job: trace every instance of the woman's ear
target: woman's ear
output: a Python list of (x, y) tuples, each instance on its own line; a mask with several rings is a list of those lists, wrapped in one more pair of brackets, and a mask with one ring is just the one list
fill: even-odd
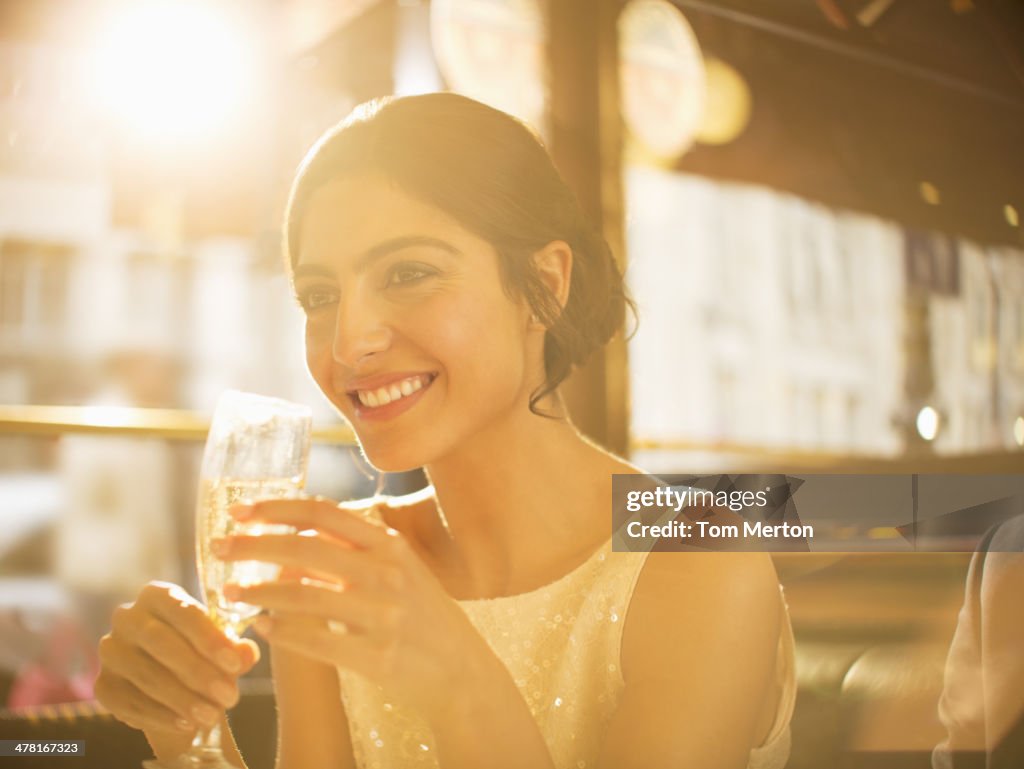
[(564, 308), (569, 298), (573, 261), (573, 255), (571, 247), (564, 241), (558, 240), (549, 243), (533, 254), (533, 259), (539, 276), (560, 308)]

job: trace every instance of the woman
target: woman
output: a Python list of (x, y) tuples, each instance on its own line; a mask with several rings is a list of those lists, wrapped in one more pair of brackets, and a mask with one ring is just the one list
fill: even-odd
[[(639, 471), (582, 438), (569, 422), (556, 387), (620, 327), (627, 299), (608, 246), (586, 221), (541, 145), (525, 127), (507, 115), (460, 96), (433, 93), (367, 105), (317, 143), (299, 171), (288, 206), (287, 247), (296, 295), (306, 314), (307, 368), (325, 395), (352, 425), (368, 460), (383, 472), (424, 467), (432, 485), (412, 497), (343, 505), (321, 500), (263, 502), (237, 510), (241, 516), (317, 530), (316, 536), (234, 537), (221, 543), (221, 558), (278, 561), (291, 578), (231, 592), (270, 611), (256, 627), (270, 645), (279, 708), (279, 767), (615, 767), (779, 767), (786, 761), (793, 690), (791, 633), (770, 557), (743, 553), (611, 553), (609, 515), (612, 474)], [(194, 732), (237, 699), (236, 677), (255, 662), (251, 645), (225, 640), (181, 589), (156, 583), (118, 613), (101, 649), (104, 667), (96, 688), (114, 715), (144, 730), (158, 757), (184, 752)], [(226, 750), (242, 765), (225, 727)]]

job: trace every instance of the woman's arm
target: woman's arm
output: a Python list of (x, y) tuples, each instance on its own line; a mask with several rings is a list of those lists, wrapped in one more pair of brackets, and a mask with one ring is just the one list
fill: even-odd
[[(400, 531), (356, 515), (327, 500), (270, 500), (232, 509), (235, 516), (292, 525), (299, 530), (316, 530), (316, 536), (294, 535), (236, 536), (223, 540), (219, 555), (226, 560), (265, 560), (317, 577), (303, 580), (285, 579), (267, 583), (225, 586), (226, 596), (267, 608), (271, 613), (253, 626), (270, 644), (275, 656), (275, 681), (289, 687), (278, 695), (284, 733), (278, 769), (299, 769), (310, 765), (309, 743), (333, 734), (328, 743), (315, 745), (316, 764), (338, 766), (351, 748), (348, 733), (338, 734), (345, 721), (334, 669), (339, 666), (372, 680), (404, 704), (425, 715), (437, 739), (440, 765), (445, 769), (459, 769), (482, 766), (545, 769), (553, 765), (539, 730), (505, 666)], [(310, 663), (293, 662), (291, 655), (277, 662), (283, 649)]]
[(747, 766), (750, 751), (762, 736), (762, 716), (768, 698), (775, 694), (773, 676), (782, 617), (778, 582), (769, 556), (761, 553), (650, 553), (631, 600), (620, 654), (625, 691), (605, 737), (599, 766), (617, 769), (672, 769), (683, 766), (707, 769), (742, 769)]
[(271, 659), (278, 714), (278, 741), (276, 769), (305, 769), (313, 766), (328, 769), (356, 769), (346, 714), (343, 706), (336, 669), (328, 664), (315, 661), (283, 648), (271, 646)]
[[(289, 769), (315, 766), (327, 769), (355, 769), (346, 716), (340, 696), (340, 689), (335, 669), (281, 649), (272, 649), (271, 658), (278, 715), (278, 743), (276, 769)], [(167, 738), (162, 735), (147, 736), (156, 757), (169, 760), (187, 750), (187, 742)], [(241, 769), (246, 767), (225, 717), (221, 721), (221, 748), (227, 760)]]
[(482, 766), (491, 769), (554, 769), (549, 750), (536, 722), (508, 670), (496, 655), (492, 654), (481, 663), (468, 664), (459, 680), (454, 681), (444, 700), (427, 714), (435, 740), (439, 766), (443, 769), (475, 769)]

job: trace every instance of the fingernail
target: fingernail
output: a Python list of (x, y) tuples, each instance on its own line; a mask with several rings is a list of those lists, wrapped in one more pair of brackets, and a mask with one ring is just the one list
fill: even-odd
[(193, 723), (183, 718), (178, 718), (175, 722), (176, 727), (181, 731), (190, 732), (194, 731), (196, 727), (195, 727)]
[(239, 672), (241, 668), (241, 663), (238, 658), (237, 654), (227, 649), (222, 649), (216, 653), (215, 658), (218, 664), (227, 672), (231, 674)]
[(229, 549), (229, 543), (226, 539), (220, 538), (210, 540), (210, 548), (213, 553), (218, 556), (226, 555)]
[(225, 708), (232, 706), (235, 698), (233, 688), (227, 684), (221, 681), (215, 681), (210, 686), (210, 691), (213, 697)]
[(215, 724), (219, 717), (219, 712), (209, 705), (203, 704), (192, 707), (192, 713), (195, 718), (204, 724), (209, 726)]
[(243, 503), (236, 503), (230, 507), (229, 513), (236, 519), (243, 520), (251, 517), (253, 510), (252, 505)]

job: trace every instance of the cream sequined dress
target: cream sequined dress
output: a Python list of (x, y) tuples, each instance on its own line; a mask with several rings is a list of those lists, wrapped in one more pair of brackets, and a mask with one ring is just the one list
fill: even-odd
[[(607, 724), (625, 687), (620, 668), (620, 647), (626, 611), (646, 554), (613, 552), (610, 540), (581, 565), (549, 585), (526, 593), (492, 599), (457, 601), (508, 669), (541, 730), (557, 769), (585, 769), (596, 766)], [(361, 769), (403, 769), (407, 767), (437, 767), (432, 733), (419, 714), (393, 703), (379, 686), (356, 673), (339, 668), (338, 673), (357, 765)], [(787, 613), (778, 649), (781, 697), (767, 742), (751, 751), (747, 769), (779, 769), (787, 762), (790, 746), (789, 723), (796, 695), (792, 632)]]

